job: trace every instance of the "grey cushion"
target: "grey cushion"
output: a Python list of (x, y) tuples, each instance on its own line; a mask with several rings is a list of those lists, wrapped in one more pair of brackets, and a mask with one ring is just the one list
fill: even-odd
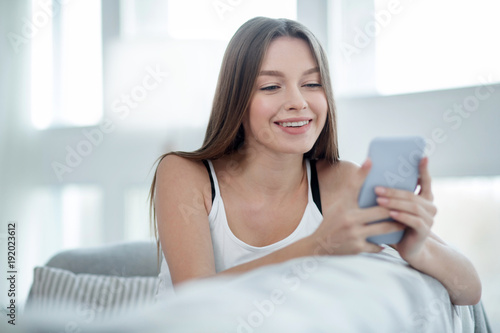
[(63, 251), (55, 255), (47, 262), (46, 266), (64, 269), (77, 274), (85, 273), (86, 274), (109, 275), (128, 277), (135, 276), (158, 276), (159, 270), (157, 259), (157, 251), (155, 242), (143, 241), (138, 241), (134, 242), (129, 242), (117, 243), (103, 246), (68, 250)]
[(25, 313), (35, 314), (39, 315), (64, 312), (66, 316), (73, 318), (85, 318), (91, 321), (108, 319), (133, 312), (145, 306), (153, 303), (158, 281), (157, 277), (121, 277), (109, 275), (85, 274), (76, 274), (67, 270), (45, 266), (34, 268), (34, 280), (30, 292), (29, 298), (26, 304)]

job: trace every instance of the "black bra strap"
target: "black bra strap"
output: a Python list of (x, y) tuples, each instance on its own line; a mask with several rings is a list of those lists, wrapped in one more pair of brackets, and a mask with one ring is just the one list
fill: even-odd
[[(312, 160), (310, 161), (311, 171), (311, 187), (313, 199), (321, 214), (322, 212), (321, 200), (320, 195), (319, 186), (316, 167), (316, 161)], [(213, 203), (215, 196), (215, 188), (211, 170), (207, 160), (202, 160), (202, 161), (206, 168), (209, 175), (211, 185), (212, 203)]]
[(314, 160), (310, 160), (311, 174), (311, 188), (312, 192), (313, 200), (317, 206), (320, 212), (321, 213), (322, 213), (322, 209), (321, 202), (319, 186), (316, 167), (316, 161)]
[(215, 196), (215, 190), (214, 181), (213, 179), (211, 170), (209, 164), (207, 160), (202, 160), (202, 161), (206, 168), (208, 172), (210, 180), (211, 185), (212, 203), (213, 203)]

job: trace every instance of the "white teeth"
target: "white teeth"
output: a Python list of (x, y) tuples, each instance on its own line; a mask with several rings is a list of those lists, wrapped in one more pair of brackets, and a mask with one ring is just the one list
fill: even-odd
[(310, 122), (308, 119), (307, 121), (291, 122), (283, 122), (277, 123), (281, 126), (286, 127), (300, 127), (306, 125)]

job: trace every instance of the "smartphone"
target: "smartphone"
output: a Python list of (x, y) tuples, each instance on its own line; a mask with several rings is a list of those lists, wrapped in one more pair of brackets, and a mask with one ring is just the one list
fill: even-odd
[[(379, 137), (372, 140), (369, 147), (368, 156), (372, 162), (372, 167), (360, 191), (358, 202), (360, 208), (372, 207), (377, 205), (376, 196), (374, 190), (376, 186), (381, 186), (405, 190), (414, 192), (418, 183), (419, 171), (419, 163), (424, 154), (425, 144), (425, 140), (419, 136), (408, 136), (406, 137)], [(404, 230), (395, 232), (368, 237), (367, 241), (377, 244), (397, 244), (403, 238)], [(368, 223), (375, 223), (394, 220), (390, 218), (388, 219), (373, 221)]]

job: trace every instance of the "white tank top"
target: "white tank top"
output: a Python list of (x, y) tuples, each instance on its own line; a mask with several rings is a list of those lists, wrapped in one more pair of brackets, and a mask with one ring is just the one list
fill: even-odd
[[(242, 241), (234, 235), (229, 227), (223, 202), (214, 168), (212, 162), (208, 161), (213, 182), (215, 194), (211, 210), (208, 217), (214, 253), (215, 265), (216, 273), (238, 265), (257, 259), (289, 245), (294, 242), (313, 233), (323, 220), (323, 216), (315, 203), (313, 199), (311, 187), (311, 168), (309, 160), (306, 160), (307, 175), (308, 183), (308, 202), (301, 220), (299, 224), (293, 232), (285, 238), (275, 243), (261, 247), (252, 246)], [(159, 278), (159, 283), (156, 297), (161, 300), (174, 294), (170, 273), (165, 259), (163, 256)]]

